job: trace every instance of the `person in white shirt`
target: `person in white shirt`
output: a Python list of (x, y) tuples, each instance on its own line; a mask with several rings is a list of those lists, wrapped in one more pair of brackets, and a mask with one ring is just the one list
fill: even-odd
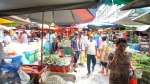
[(95, 57), (97, 54), (97, 44), (95, 40), (93, 40), (93, 35), (91, 35), (89, 36), (89, 40), (86, 44), (85, 49), (85, 55), (87, 55), (87, 64), (88, 74), (86, 75), (90, 75), (91, 71), (90, 68), (91, 62), (92, 60), (92, 71), (94, 71), (94, 68), (96, 64), (96, 57)]
[(10, 43), (11, 43), (11, 37), (7, 34), (9, 34), (8, 31), (4, 31), (4, 36), (3, 43), (6, 45)]
[(83, 32), (83, 34), (81, 34), (80, 42), (81, 46), (81, 52), (80, 61), (79, 65), (83, 65), (82, 58), (83, 55), (84, 57), (85, 53), (85, 45), (88, 40), (88, 37), (86, 32)]

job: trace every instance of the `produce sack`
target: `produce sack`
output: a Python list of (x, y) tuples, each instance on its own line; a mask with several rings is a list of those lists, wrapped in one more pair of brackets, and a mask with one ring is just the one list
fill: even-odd
[(9, 63), (3, 62), (0, 64), (2, 64), (0, 68), (0, 70), (8, 70), (10, 72), (17, 72), (20, 66), (19, 64), (15, 63)]
[(22, 56), (19, 56), (12, 58), (12, 62), (10, 63), (15, 63), (19, 65), (22, 65), (21, 58), (22, 60)]

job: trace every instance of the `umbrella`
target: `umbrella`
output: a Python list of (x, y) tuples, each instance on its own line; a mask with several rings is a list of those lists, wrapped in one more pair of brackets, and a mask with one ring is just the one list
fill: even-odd
[(9, 24), (13, 22), (13, 21), (1, 18), (0, 19), (0, 24), (8, 24), (9, 22)]
[(0, 18), (0, 24), (5, 24), (3, 25), (12, 24), (19, 24), (21, 23), (9, 20), (2, 18)]
[[(91, 8), (90, 10), (86, 9), (75, 9), (71, 10), (66, 10), (52, 11), (48, 11), (44, 12), (44, 22), (45, 24), (49, 24), (54, 23), (58, 25), (70, 25), (76, 23), (83, 23), (90, 22), (94, 20), (95, 13), (93, 13), (94, 11), (91, 11)], [(25, 19), (29, 18), (32, 22), (36, 22), (41, 23), (42, 20), (41, 16), (42, 18), (42, 12), (37, 12), (39, 13), (34, 13), (22, 15), (17, 16)], [(96, 10), (94, 9), (92, 10), (95, 10), (96, 13)]]
[[(97, 5), (96, 4), (102, 0), (9, 0), (11, 1), (4, 0), (0, 0), (0, 16), (6, 16), (20, 14), (25, 14), (38, 12), (54, 10), (62, 10), (75, 9), (88, 8), (97, 7)], [(17, 6), (16, 4), (17, 2)]]

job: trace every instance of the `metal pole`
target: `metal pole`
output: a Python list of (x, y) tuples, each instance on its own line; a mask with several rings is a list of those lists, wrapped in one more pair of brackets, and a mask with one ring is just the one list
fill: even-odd
[(49, 28), (49, 53), (51, 56), (50, 44), (50, 25)]
[(41, 65), (43, 65), (43, 52), (44, 54), (43, 49), (43, 36), (44, 32), (43, 32), (44, 20), (44, 12), (42, 12), (42, 32), (41, 45)]
[(149, 48), (148, 52), (150, 55), (150, 26), (149, 28), (149, 33), (148, 31), (149, 37)]

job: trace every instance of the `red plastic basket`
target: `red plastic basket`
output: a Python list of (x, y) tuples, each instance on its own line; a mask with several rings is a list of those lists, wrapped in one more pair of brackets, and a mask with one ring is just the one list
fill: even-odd
[(42, 73), (47, 71), (47, 66), (45, 65), (40, 66), (42, 65), (21, 65), (23, 66), (27, 66), (35, 68), (37, 68), (38, 72), (39, 73), (29, 73), (25, 72), (28, 74), (29, 74), (29, 75), (34, 77), (34, 84), (38, 84), (38, 82), (41, 77), (41, 75)]

